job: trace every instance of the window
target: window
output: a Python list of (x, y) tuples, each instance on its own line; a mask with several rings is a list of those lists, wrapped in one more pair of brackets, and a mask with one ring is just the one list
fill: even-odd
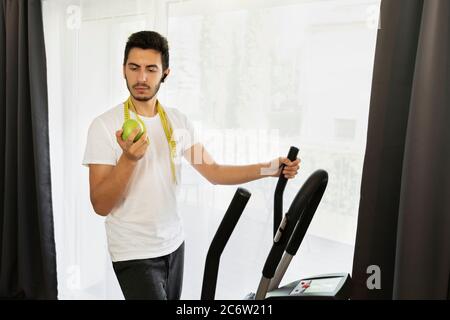
[[(306, 276), (332, 272), (351, 272), (367, 124), (377, 24), (372, 22), (380, 1), (339, 0), (335, 1), (198, 1), (173, 2), (169, 5), (168, 34), (172, 50), (172, 82), (168, 83), (166, 99), (187, 112), (204, 132), (204, 142), (220, 163), (244, 163), (267, 160), (287, 153), (290, 145), (298, 145), (303, 163), (299, 176), (286, 187), (284, 207), (286, 211), (304, 180), (315, 170), (321, 168), (327, 170), (330, 176), (328, 188), (297, 257), (292, 263), (282, 283)], [(271, 246), (273, 195), (276, 179), (264, 179), (244, 185), (253, 194), (222, 257), (216, 297), (227, 299), (240, 298), (257, 287), (265, 259)], [(199, 294), (198, 288), (203, 274), (204, 254), (236, 187), (206, 186), (196, 196), (187, 194), (180, 200), (186, 217), (186, 232), (189, 246), (198, 252), (199, 259), (187, 260), (186, 265), (190, 280), (186, 287), (196, 289), (187, 297), (195, 299)], [(194, 182), (197, 174), (187, 167), (186, 177)], [(206, 221), (198, 227), (198, 219)], [(242, 153), (237, 152), (244, 145)]]

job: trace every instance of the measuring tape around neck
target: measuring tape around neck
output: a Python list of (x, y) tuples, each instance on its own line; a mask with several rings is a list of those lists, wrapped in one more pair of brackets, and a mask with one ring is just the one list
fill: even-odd
[[(161, 104), (156, 99), (156, 110), (160, 117), (161, 123), (164, 130), (169, 147), (170, 157), (170, 163), (172, 175), (173, 180), (176, 185), (177, 183), (175, 168), (176, 146), (176, 141), (173, 140), (173, 130), (169, 120), (165, 111)], [(143, 126), (144, 132), (148, 132), (145, 124), (139, 116), (130, 96), (124, 103), (124, 121), (130, 120), (130, 108), (134, 111), (138, 122)]]

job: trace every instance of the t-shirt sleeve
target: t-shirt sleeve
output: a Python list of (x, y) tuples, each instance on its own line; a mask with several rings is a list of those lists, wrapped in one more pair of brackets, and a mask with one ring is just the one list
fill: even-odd
[(104, 123), (100, 118), (96, 118), (89, 127), (85, 152), (82, 164), (87, 167), (90, 164), (95, 164), (116, 165), (117, 163), (116, 155), (114, 149), (114, 137), (107, 129)]
[(188, 149), (194, 145), (201, 142), (200, 141), (199, 134), (193, 122), (190, 120), (185, 116), (185, 128), (188, 135), (184, 142), (183, 147), (183, 153)]
[(181, 153), (183, 153), (192, 146), (200, 142), (198, 131), (195, 125), (185, 114), (180, 111), (175, 109), (174, 111), (178, 119), (177, 123), (178, 123), (177, 127), (174, 131), (175, 140), (180, 144), (181, 149)]

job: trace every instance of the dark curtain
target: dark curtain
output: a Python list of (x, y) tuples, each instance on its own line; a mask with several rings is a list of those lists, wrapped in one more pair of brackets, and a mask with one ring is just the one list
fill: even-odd
[(46, 63), (43, 28), (41, 0), (1, 0), (0, 29), (0, 77), (1, 81), (0, 96), (1, 109), (0, 116), (0, 172), (2, 192), (0, 218), (0, 298), (57, 299), (56, 260), (53, 225), (49, 147)]
[[(381, 5), (380, 28), (378, 34), (369, 119), (369, 125), (361, 191), (361, 196), (352, 276), (354, 281), (352, 299), (449, 299), (450, 247), (450, 78), (450, 40), (449, 36), (450, 0), (383, 0)], [(373, 273), (369, 266), (379, 266), (380, 272), (381, 288), (369, 289), (366, 282)]]

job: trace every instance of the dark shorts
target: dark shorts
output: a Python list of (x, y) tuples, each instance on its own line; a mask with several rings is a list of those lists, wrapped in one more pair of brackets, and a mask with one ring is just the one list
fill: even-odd
[(126, 300), (135, 299), (168, 300), (180, 300), (183, 279), (184, 257), (184, 242), (177, 250), (170, 254), (160, 257), (154, 258), (133, 260), (125, 261), (113, 262), (113, 267), (123, 293)]

